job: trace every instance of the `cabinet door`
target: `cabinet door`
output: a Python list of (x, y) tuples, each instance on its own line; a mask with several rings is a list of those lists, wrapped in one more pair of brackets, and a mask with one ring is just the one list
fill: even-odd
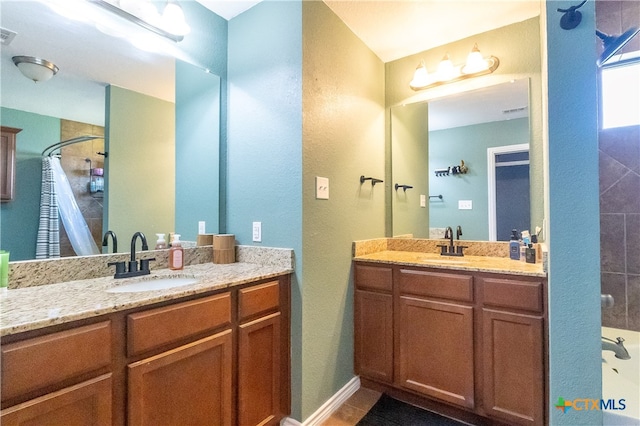
[(433, 397), (461, 406), (470, 408), (474, 407), (473, 325), (473, 307), (402, 296), (399, 301), (400, 308), (398, 361), (400, 386)]
[(543, 353), (543, 319), (540, 317), (483, 309), (483, 326), (484, 396), (485, 408), (488, 414), (504, 420), (513, 425), (542, 425), (544, 421), (544, 376)]
[(390, 383), (393, 381), (393, 300), (391, 294), (387, 294), (361, 290), (355, 290), (354, 320), (355, 324), (355, 368), (356, 374), (369, 378)]
[(2, 425), (9, 426), (82, 426), (92, 425), (99, 426), (112, 424), (112, 385), (111, 374), (106, 374), (96, 378), (26, 402), (2, 411), (1, 418)]
[(154, 426), (159, 425), (231, 425), (232, 395), (232, 331), (229, 330), (194, 342), (156, 356), (139, 361), (128, 366), (128, 422), (129, 426), (142, 425)]
[(238, 369), (238, 424), (244, 426), (272, 424), (277, 424), (282, 416), (279, 409), (280, 397), (280, 341), (281, 313), (276, 313), (239, 326)]

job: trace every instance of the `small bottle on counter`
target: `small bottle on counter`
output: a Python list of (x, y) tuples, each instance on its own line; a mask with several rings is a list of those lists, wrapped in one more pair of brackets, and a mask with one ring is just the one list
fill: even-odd
[(180, 240), (180, 234), (173, 234), (173, 238), (171, 242), (171, 247), (169, 251), (169, 268), (172, 270), (182, 270), (184, 266), (184, 252)]
[(165, 234), (161, 233), (157, 233), (159, 234), (156, 234), (157, 238), (157, 241), (155, 246), (155, 250), (164, 249), (168, 248), (167, 247), (166, 241), (165, 238)]
[(514, 260), (519, 260), (520, 258), (520, 243), (518, 239), (518, 232), (516, 229), (512, 229), (512, 234), (510, 238), (509, 249), (510, 254), (510, 258)]

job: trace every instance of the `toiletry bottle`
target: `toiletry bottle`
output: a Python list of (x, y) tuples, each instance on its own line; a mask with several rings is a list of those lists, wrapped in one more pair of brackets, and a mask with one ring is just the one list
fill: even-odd
[(157, 235), (156, 233), (157, 239), (157, 241), (155, 247), (156, 250), (162, 249), (166, 249), (167, 247), (166, 241), (164, 237), (165, 235), (166, 234), (159, 233)]
[(520, 256), (520, 243), (518, 240), (518, 231), (515, 229), (513, 229), (512, 232), (509, 245), (510, 258), (514, 260), (519, 260)]
[(171, 243), (171, 247), (169, 251), (169, 268), (172, 270), (182, 270), (184, 266), (184, 254), (183, 249), (179, 240), (180, 236), (179, 234), (173, 234), (173, 239)]

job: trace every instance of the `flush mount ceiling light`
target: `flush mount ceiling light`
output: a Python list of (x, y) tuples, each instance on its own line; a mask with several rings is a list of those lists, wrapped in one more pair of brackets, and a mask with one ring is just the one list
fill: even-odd
[(476, 43), (467, 58), (466, 64), (458, 66), (454, 65), (447, 54), (438, 65), (437, 70), (433, 76), (428, 73), (424, 61), (420, 62), (409, 85), (415, 91), (422, 90), (462, 80), (487, 74), (494, 72), (499, 66), (499, 59), (493, 56), (483, 58)]
[(57, 73), (59, 69), (55, 64), (43, 59), (30, 56), (14, 56), (12, 59), (14, 63), (23, 75), (33, 81), (36, 82), (46, 81), (50, 79)]

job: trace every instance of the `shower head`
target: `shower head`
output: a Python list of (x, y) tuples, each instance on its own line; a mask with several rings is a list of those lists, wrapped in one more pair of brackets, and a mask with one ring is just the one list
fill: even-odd
[(640, 32), (640, 27), (632, 27), (619, 36), (608, 35), (600, 31), (596, 30), (596, 34), (603, 42), (604, 50), (597, 62), (598, 67), (603, 65), (636, 35)]

